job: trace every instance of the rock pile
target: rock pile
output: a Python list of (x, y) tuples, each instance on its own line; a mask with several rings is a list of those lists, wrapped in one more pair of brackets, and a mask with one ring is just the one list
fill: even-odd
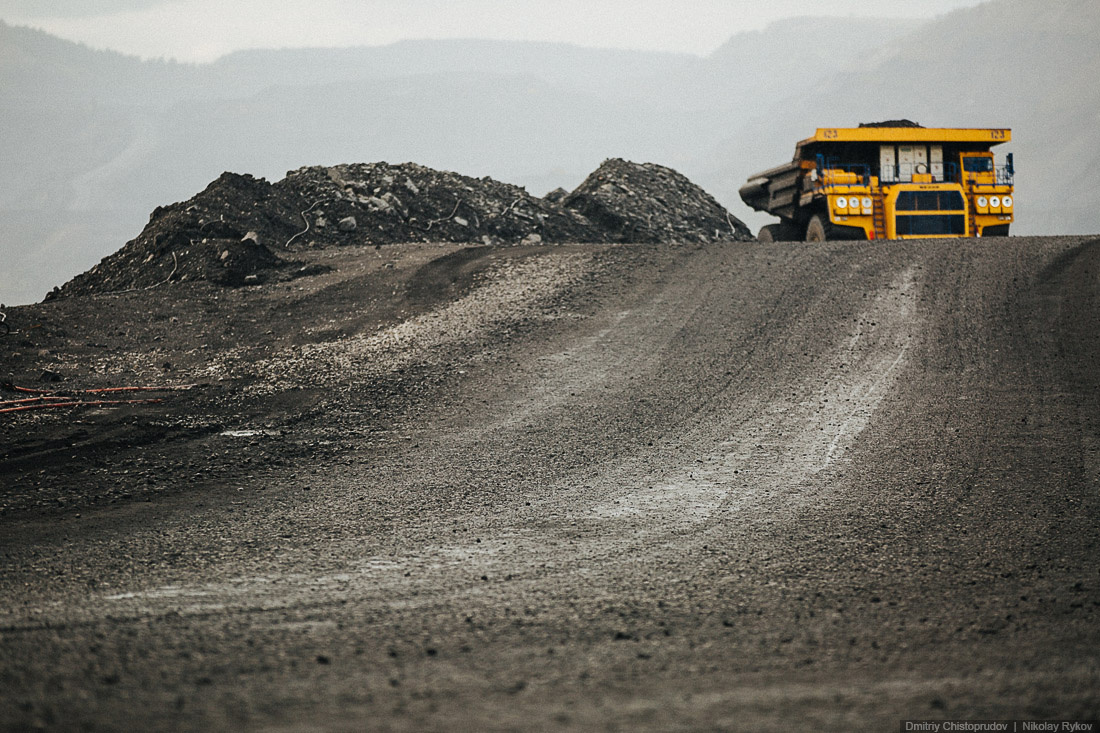
[(207, 280), (228, 285), (238, 285), (267, 280), (274, 271), (291, 264), (274, 253), (270, 245), (283, 242), (295, 232), (294, 214), (297, 199), (278, 190), (265, 180), (246, 175), (224, 173), (189, 201), (155, 209), (141, 235), (88, 271), (77, 276), (49, 296), (122, 291), (150, 287), (166, 281)]
[(563, 206), (582, 214), (616, 242), (706, 241), (750, 238), (749, 230), (743, 223), (733, 217), (705, 191), (674, 170), (651, 163), (638, 164), (620, 159), (608, 159), (562, 202)]
[(559, 189), (540, 199), (524, 189), (488, 178), (472, 178), (411, 163), (392, 165), (384, 163), (305, 167), (291, 172), (275, 185), (248, 175), (225, 173), (189, 201), (155, 209), (140, 236), (46, 297), (120, 291), (156, 286), (168, 281), (203, 280), (229, 285), (251, 284), (307, 274), (286, 257), (297, 250), (345, 245), (382, 245), (399, 242), (434, 241), (505, 244), (701, 241), (751, 239), (748, 229), (689, 179), (666, 167), (608, 159), (571, 194)]
[(486, 243), (519, 242), (536, 234), (541, 242), (604, 242), (607, 238), (581, 216), (528, 193), (524, 188), (487, 178), (477, 179), (413, 164), (392, 165), (381, 163), (302, 168), (292, 172), (274, 187), (293, 193), (304, 202), (302, 233), (293, 244), (299, 246), (341, 244), (382, 244), (419, 241), (445, 241)]

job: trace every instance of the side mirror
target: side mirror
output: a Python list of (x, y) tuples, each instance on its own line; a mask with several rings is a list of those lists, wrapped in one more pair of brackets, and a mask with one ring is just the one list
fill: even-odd
[(1014, 175), (1014, 164), (1013, 153), (1008, 153), (1006, 157), (1006, 170), (1010, 175)]

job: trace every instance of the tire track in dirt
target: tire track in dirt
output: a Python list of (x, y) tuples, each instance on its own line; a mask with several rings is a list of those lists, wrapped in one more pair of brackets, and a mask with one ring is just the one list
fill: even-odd
[[(385, 589), (385, 605), (399, 608), (453, 603), (458, 597), (486, 595), (476, 578), (510, 576), (515, 584), (509, 594), (526, 585), (532, 593), (547, 575), (606, 573), (622, 558), (663, 550), (667, 539), (696, 531), (730, 513), (751, 513), (764, 501), (770, 514), (821, 498), (798, 488), (807, 480), (841, 462), (905, 367), (907, 355), (921, 326), (916, 307), (920, 283), (911, 265), (880, 288), (867, 308), (851, 316), (852, 328), (830, 350), (825, 364), (777, 393), (794, 396), (780, 401), (748, 404), (736, 413), (724, 415), (718, 400), (702, 409), (707, 430), (681, 436), (680, 443), (697, 448), (689, 464), (664, 466), (659, 472), (633, 457), (603, 465), (584, 483), (600, 490), (579, 493), (573, 476), (546, 486), (532, 510), (505, 510), (495, 518), (494, 535), (473, 541), (423, 545), (415, 550), (350, 558), (342, 572), (244, 575), (197, 585), (170, 585), (102, 596), (101, 613), (134, 615), (202, 614), (229, 609), (254, 612), (302, 606), (321, 596), (330, 600), (361, 597), (364, 588)], [(598, 391), (616, 379), (629, 379), (627, 366), (644, 371), (645, 354), (652, 355), (691, 318), (662, 295), (639, 311), (618, 311), (562, 350), (542, 358), (548, 371), (517, 398), (498, 409), (477, 427), (446, 436), (446, 450), (459, 456), (490, 434), (504, 435), (538, 415), (555, 423), (587, 392)], [(450, 309), (405, 328), (411, 334), (430, 327), (446, 334)], [(717, 431), (737, 436), (707, 448)], [(370, 339), (346, 347), (357, 352), (376, 343)]]

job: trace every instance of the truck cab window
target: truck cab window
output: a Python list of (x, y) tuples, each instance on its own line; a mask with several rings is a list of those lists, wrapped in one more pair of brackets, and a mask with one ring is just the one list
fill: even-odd
[(991, 158), (983, 157), (966, 157), (964, 160), (964, 170), (971, 172), (989, 172), (993, 171), (993, 162)]

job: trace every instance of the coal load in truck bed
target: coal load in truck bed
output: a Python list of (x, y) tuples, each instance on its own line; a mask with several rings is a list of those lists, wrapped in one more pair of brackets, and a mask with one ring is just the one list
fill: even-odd
[(858, 124), (860, 128), (922, 128), (923, 126), (913, 121), (906, 119), (899, 119), (895, 120), (891, 120)]

